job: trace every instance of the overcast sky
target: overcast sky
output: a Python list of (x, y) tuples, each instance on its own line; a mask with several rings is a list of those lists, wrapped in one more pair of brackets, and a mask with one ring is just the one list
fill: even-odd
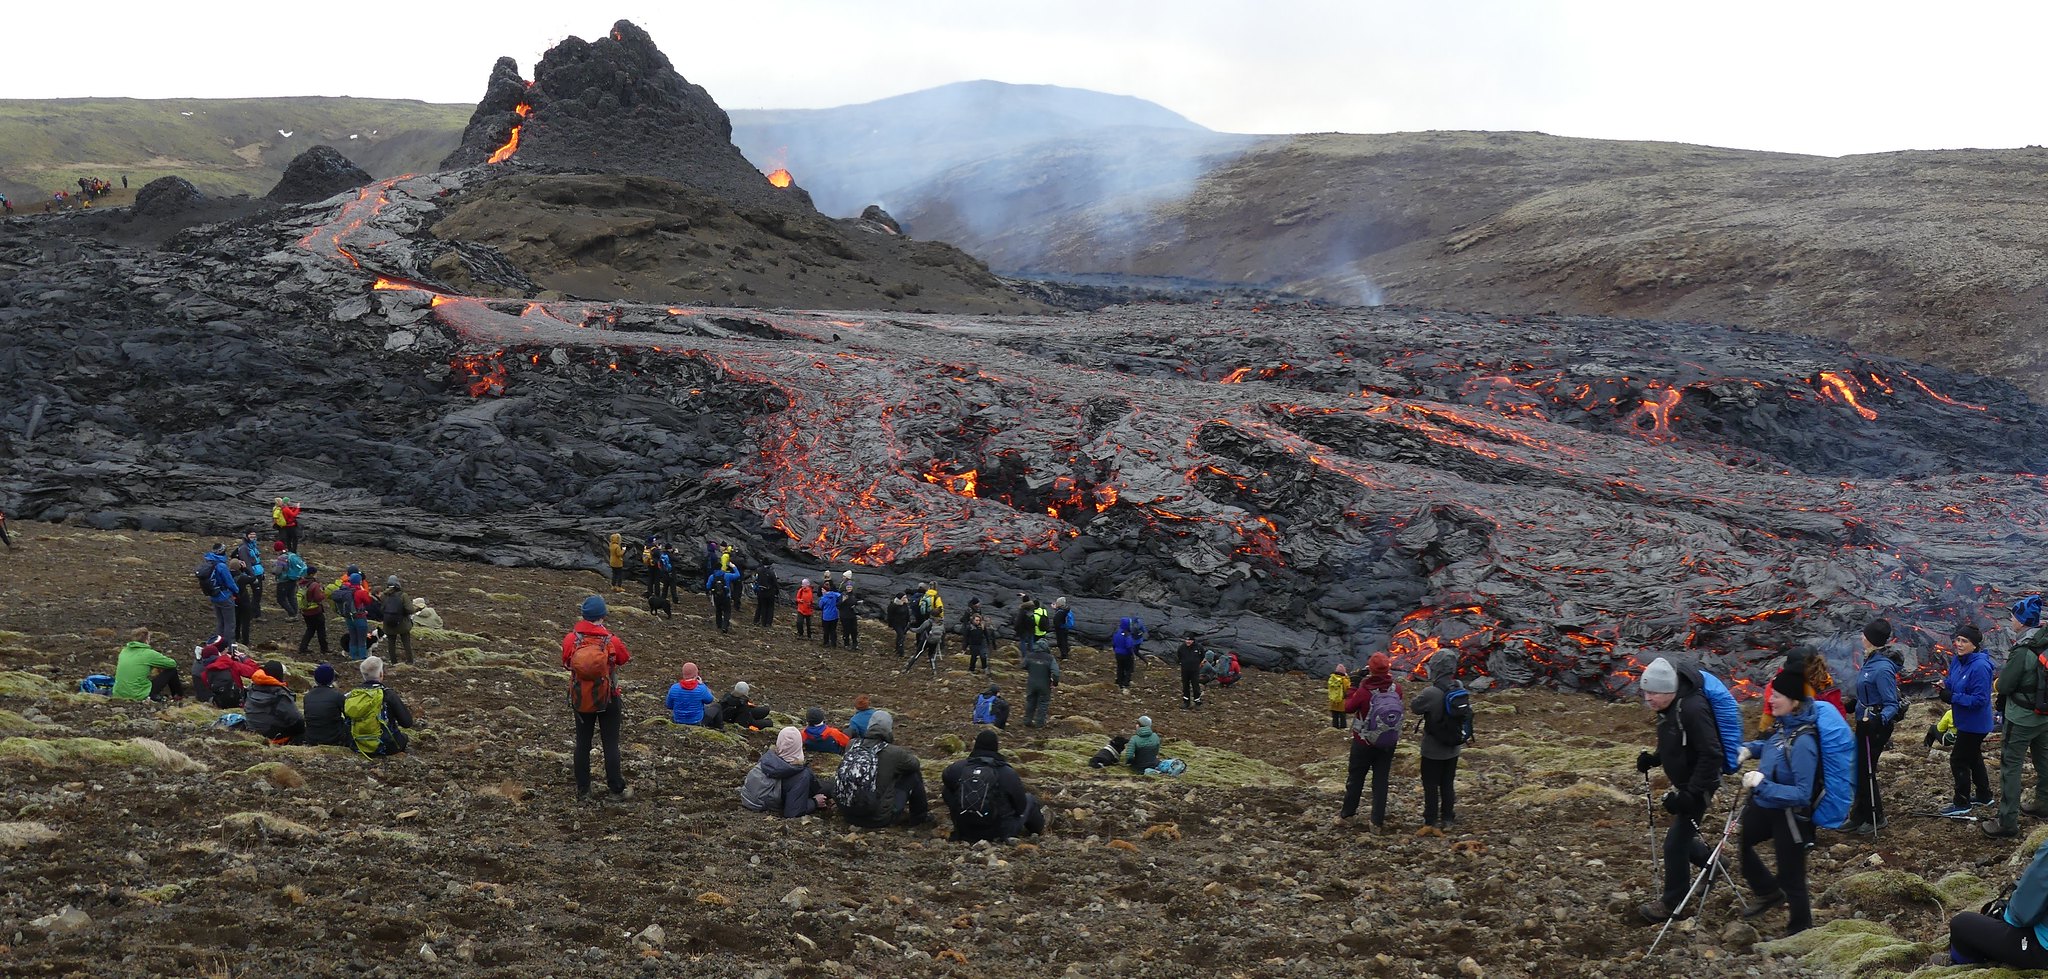
[(772, 0), (748, 3), (530, 0), (376, 5), (122, 2), (91, 3), (92, 24), (19, 32), (0, 60), (0, 98), (345, 95), (467, 103), (479, 99), (493, 59), (510, 54), (527, 74), (542, 50), (569, 33), (595, 39), (621, 16), (647, 29), (685, 77), (706, 87), (725, 108), (826, 107), (973, 78), (1073, 86), (1148, 98), (1214, 129), (1255, 133), (1448, 129), (1535, 130), (1570, 136), (1674, 140), (1736, 147), (1834, 154), (1913, 148), (1998, 147), (2048, 142), (2037, 98), (2044, 85), (2038, 48), (2048, 24), (2048, 4), (1832, 2), (1602, 2), (1231, 0), (1034, 0), (1024, 3), (917, 0)]

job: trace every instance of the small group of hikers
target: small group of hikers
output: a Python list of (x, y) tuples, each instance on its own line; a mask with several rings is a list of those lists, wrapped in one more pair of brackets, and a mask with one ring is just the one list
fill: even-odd
[(1337, 822), (1346, 823), (1357, 814), (1367, 779), (1371, 785), (1370, 824), (1376, 832), (1386, 828), (1389, 780), (1394, 757), (1409, 715), (1417, 718), (1424, 825), (1447, 832), (1456, 821), (1455, 786), (1457, 763), (1463, 749), (1473, 738), (1473, 711), (1469, 692), (1458, 678), (1458, 657), (1454, 649), (1439, 650), (1425, 663), (1429, 681), (1412, 700), (1404, 700), (1389, 655), (1377, 652), (1368, 659), (1364, 674), (1354, 685), (1345, 666), (1339, 665), (1328, 682), (1333, 726), (1348, 728), (1350, 735), (1346, 782)]

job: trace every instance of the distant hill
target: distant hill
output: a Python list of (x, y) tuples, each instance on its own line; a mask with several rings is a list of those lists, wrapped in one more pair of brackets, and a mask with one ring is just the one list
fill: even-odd
[(36, 201), (84, 175), (116, 181), (125, 173), (134, 188), (164, 174), (182, 176), (210, 195), (267, 193), (292, 157), (318, 143), (328, 144), (377, 177), (428, 170), (455, 145), (473, 106), (379, 99), (294, 97), (249, 99), (125, 99), (0, 100), (0, 189), (21, 204)]

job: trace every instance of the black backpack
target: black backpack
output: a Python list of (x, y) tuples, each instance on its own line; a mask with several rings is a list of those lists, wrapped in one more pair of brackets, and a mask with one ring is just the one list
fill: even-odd
[(1000, 774), (998, 766), (984, 762), (972, 765), (962, 777), (958, 790), (959, 810), (955, 817), (980, 822), (988, 822), (997, 818), (998, 812)]
[(224, 669), (213, 669), (206, 672), (207, 688), (215, 706), (219, 708), (234, 708), (242, 706), (244, 693), (236, 681), (236, 676), (232, 670)]
[(1430, 737), (1442, 744), (1460, 746), (1469, 743), (1473, 737), (1473, 712), (1471, 707), (1469, 691), (1461, 685), (1446, 692), (1439, 713), (1425, 721), (1426, 731)]
[(387, 591), (383, 597), (382, 608), (382, 618), (388, 623), (396, 623), (407, 615), (404, 596), (401, 590), (394, 588)]
[(862, 739), (848, 748), (837, 771), (837, 781), (833, 797), (842, 812), (861, 815), (871, 814), (876, 809), (877, 793), (878, 756), (883, 742)]
[(202, 561), (200, 565), (194, 569), (193, 576), (202, 594), (211, 600), (215, 594), (213, 566), (210, 562)]

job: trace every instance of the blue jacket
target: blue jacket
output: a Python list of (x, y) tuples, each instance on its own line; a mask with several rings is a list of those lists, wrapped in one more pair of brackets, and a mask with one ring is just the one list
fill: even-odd
[(1876, 719), (1886, 724), (1894, 724), (1903, 709), (1898, 695), (1897, 664), (1886, 647), (1868, 652), (1856, 683), (1856, 708), (1858, 720)]
[(827, 590), (818, 599), (820, 619), (826, 622), (836, 622), (840, 616), (839, 606), (841, 598), (841, 592)]
[(301, 557), (293, 552), (288, 552), (285, 558), (281, 575), (285, 581), (297, 581), (305, 575), (308, 567)]
[(708, 687), (700, 682), (694, 688), (686, 690), (678, 681), (670, 687), (666, 699), (666, 705), (671, 712), (671, 719), (675, 724), (700, 725), (703, 721), (704, 707), (715, 700)]
[(228, 559), (226, 555), (209, 552), (205, 555), (205, 560), (211, 567), (212, 603), (224, 605), (233, 603), (240, 590), (227, 566)]
[(1765, 809), (1788, 809), (1803, 813), (1813, 804), (1820, 763), (1820, 750), (1818, 734), (1791, 736), (1794, 732), (1815, 723), (1814, 702), (1806, 700), (1795, 714), (1782, 718), (1770, 737), (1750, 742), (1745, 745), (1759, 761), (1758, 769), (1766, 778), (1753, 791), (1753, 800)]
[(870, 719), (875, 712), (874, 707), (855, 712), (849, 719), (846, 730), (855, 738), (866, 738)]
[(250, 574), (261, 577), (265, 572), (262, 561), (262, 550), (259, 542), (245, 541), (238, 545), (238, 556), (249, 566)]
[(1133, 634), (1132, 621), (1128, 616), (1120, 620), (1119, 630), (1113, 637), (1112, 642), (1115, 655), (1119, 657), (1129, 657), (1136, 654), (1140, 646), (1140, 639)]
[(1946, 685), (1950, 693), (1953, 722), (1960, 733), (1989, 734), (1994, 728), (1994, 715), (1992, 703), (1993, 671), (1989, 656), (1980, 650), (1966, 655), (1953, 657), (1948, 667)]

